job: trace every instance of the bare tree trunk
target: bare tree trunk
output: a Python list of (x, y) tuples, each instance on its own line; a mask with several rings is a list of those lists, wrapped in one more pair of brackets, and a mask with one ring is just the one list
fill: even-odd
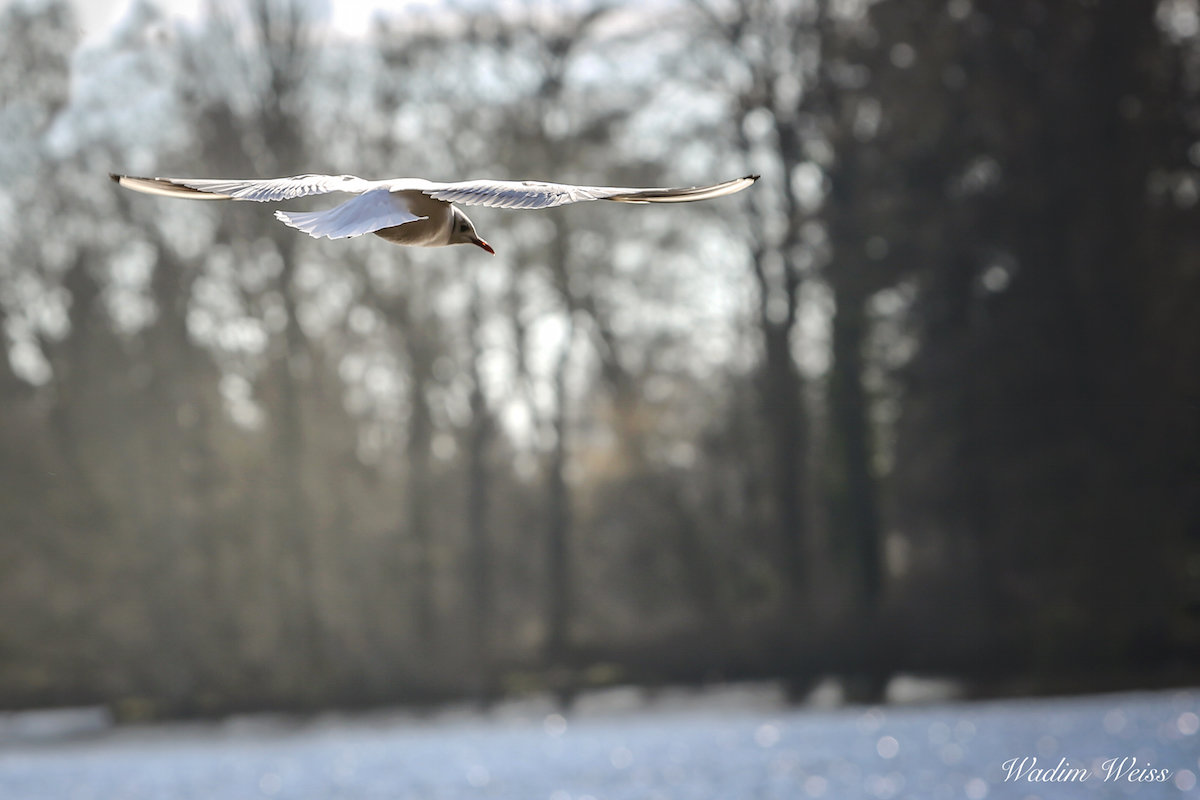
[(761, 366), (759, 391), (767, 429), (773, 518), (781, 560), (781, 569), (786, 606), (793, 607), (801, 602), (806, 581), (805, 550), (809, 538), (806, 514), (807, 477), (806, 473), (807, 431), (802, 380), (791, 351), (791, 338), (798, 314), (799, 272), (784, 262), (781, 276), (773, 275), (766, 261), (772, 257), (783, 260), (783, 253), (759, 247), (754, 253), (753, 268), (759, 291), (759, 327), (764, 349), (764, 360)]
[(475, 283), (473, 290), (469, 319), (470, 324), (472, 392), (470, 396), (471, 420), (468, 442), (467, 532), (468, 540), (468, 584), (470, 588), (471, 604), (468, 632), (473, 649), (474, 674), (472, 678), (477, 699), (485, 704), (493, 694), (491, 623), (492, 580), (489, 547), (489, 474), (487, 459), (494, 430), (491, 415), (483, 389), (480, 365), (482, 348), (479, 342), (480, 312), (479, 285)]
[(299, 323), (293, 281), (295, 259), (294, 246), (284, 246), (279, 284), (285, 312), (284, 349), (278, 368), (277, 383), (279, 394), (273, 450), (280, 480), (277, 514), (285, 545), (290, 545), (294, 558), (296, 585), (291, 593), (295, 611), (299, 650), (306, 665), (301, 674), (307, 673), (304, 683), (324, 674), (323, 635), (316, 588), (316, 576), (319, 558), (316, 532), (305, 486), (303, 465), (307, 454), (302, 405), (300, 396), (311, 365), (304, 334)]
[[(838, 148), (843, 152), (831, 173), (831, 194), (826, 214), (834, 251), (834, 261), (826, 272), (835, 303), (831, 335), (832, 360), (828, 391), (829, 417), (829, 454), (826, 473), (831, 533), (834, 543), (849, 553), (858, 611), (872, 611), (878, 605), (883, 583), (881, 547), (882, 536), (877, 483), (872, 466), (871, 403), (863, 383), (864, 349), (870, 326), (865, 305), (875, 286), (860, 256), (865, 226), (861, 219), (862, 148), (849, 140)], [(834, 104), (844, 101), (844, 94), (832, 89), (826, 94)]]
[(489, 490), (486, 460), (491, 438), (491, 423), (487, 409), (483, 407), (482, 393), (477, 390), (472, 394), (472, 405), (476, 415), (471, 430), (468, 475), (468, 505), (469, 569), (472, 604), (471, 639), (475, 649), (477, 691), (485, 697), (490, 694), (489, 687), (492, 654), (490, 630), (492, 619), (490, 611), (491, 595), (491, 576), (489, 550)]
[(790, 327), (768, 323), (762, 330), (766, 352), (763, 374), (762, 400), (769, 427), (769, 443), (772, 467), (772, 489), (777, 535), (781, 548), (785, 590), (793, 604), (800, 601), (806, 581), (805, 548), (808, 537), (805, 515), (806, 470), (805, 457), (807, 446), (801, 379), (790, 352)]
[(568, 406), (567, 375), (574, 336), (574, 324), (569, 324), (554, 375), (555, 397), (555, 410), (553, 420), (555, 439), (547, 467), (547, 515), (546, 564), (547, 576), (545, 661), (552, 666), (564, 660), (570, 645), (569, 631), (572, 608), (570, 549), (571, 518), (570, 493), (566, 478), (568, 450)]
[(433, 422), (426, 392), (432, 372), (432, 357), (412, 324), (404, 327), (405, 343), (409, 357), (410, 405), (407, 448), (408, 480), (407, 503), (407, 531), (415, 545), (416, 563), (411, 576), (414, 590), (414, 607), (418, 635), (422, 643), (431, 645), (436, 637), (431, 524), (430, 520), (431, 478), (430, 458), (433, 433)]
[[(325, 677), (324, 631), (317, 577), (321, 568), (320, 535), (305, 485), (305, 460), (311, 456), (305, 428), (303, 395), (310, 381), (311, 355), (307, 338), (299, 323), (297, 289), (294, 282), (298, 240), (288, 231), (272, 229), (272, 238), (283, 261), (277, 284), (286, 317), (282, 352), (278, 358), (273, 388), (279, 393), (273, 410), (272, 476), (276, 481), (272, 514), (280, 534), (272, 546), (280, 563), (292, 565), (292, 587), (285, 586), (285, 606), (291, 617), (284, 625), (297, 650), (296, 672), (288, 678), (294, 680), (299, 699), (316, 696), (321, 689), (312, 685)], [(299, 122), (296, 104), (314, 48), (311, 37), (314, 28), (309, 13), (303, 4), (253, 0), (245, 7), (245, 21), (231, 9), (218, 10), (219, 23), (238, 37), (247, 36), (257, 62), (266, 71), (267, 89), (236, 141), (257, 170), (270, 174), (292, 174), (305, 159), (304, 125)]]
[(881, 536), (876, 481), (872, 470), (869, 401), (862, 382), (863, 349), (867, 323), (864, 307), (865, 296), (836, 275), (831, 281), (835, 293), (836, 311), (832, 321), (832, 362), (829, 390), (830, 458), (829, 490), (831, 535), (849, 550), (858, 604), (862, 611), (877, 606), (882, 587)]

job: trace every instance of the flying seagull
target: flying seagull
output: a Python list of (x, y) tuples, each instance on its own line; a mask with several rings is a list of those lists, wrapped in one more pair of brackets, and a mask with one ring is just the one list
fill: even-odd
[(667, 203), (697, 201), (733, 194), (753, 184), (760, 176), (752, 175), (707, 186), (684, 188), (632, 188), (587, 186), (531, 181), (476, 180), (444, 183), (412, 178), (372, 181), (349, 175), (325, 175), (311, 174), (275, 179), (223, 179), (151, 178), (110, 174), (111, 179), (123, 186), (144, 193), (203, 200), (244, 200), (275, 203), (305, 196), (342, 192), (356, 196), (330, 209), (312, 212), (275, 211), (275, 216), (284, 223), (317, 238), (339, 239), (373, 233), (395, 244), (429, 247), (471, 243), (494, 255), (494, 249), (478, 235), (472, 222), (456, 204), (501, 208), (542, 209), (595, 199), (632, 203)]

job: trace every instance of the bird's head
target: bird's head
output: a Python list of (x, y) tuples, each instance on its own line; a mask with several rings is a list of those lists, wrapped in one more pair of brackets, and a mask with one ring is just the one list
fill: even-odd
[(479, 237), (472, 222), (459, 208), (452, 206), (452, 226), (450, 235), (449, 244), (472, 244), (479, 247), (489, 253), (494, 255), (495, 251), (486, 241)]

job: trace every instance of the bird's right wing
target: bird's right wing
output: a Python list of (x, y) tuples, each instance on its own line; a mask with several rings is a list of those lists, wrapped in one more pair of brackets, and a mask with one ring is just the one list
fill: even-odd
[(230, 199), (262, 202), (281, 201), (307, 196), (337, 192), (362, 193), (378, 187), (379, 183), (348, 175), (326, 175), (310, 174), (274, 179), (208, 179), (144, 177), (110, 174), (111, 179), (127, 188), (144, 193), (192, 199)]

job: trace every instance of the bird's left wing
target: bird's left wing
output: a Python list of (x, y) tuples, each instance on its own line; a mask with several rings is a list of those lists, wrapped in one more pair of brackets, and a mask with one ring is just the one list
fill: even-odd
[(531, 181), (505, 181), (481, 180), (447, 183), (415, 182), (411, 181), (397, 182), (394, 189), (416, 189), (438, 200), (465, 205), (518, 209), (534, 209), (547, 208), (579, 202), (597, 200), (637, 203), (656, 203), (687, 202), (715, 198), (741, 191), (754, 183), (759, 176), (753, 175), (707, 186), (680, 188), (643, 188), (587, 186)]
[(379, 183), (348, 175), (328, 175), (310, 174), (274, 179), (208, 179), (144, 177), (110, 174), (111, 179), (127, 188), (145, 193), (193, 199), (230, 199), (262, 202), (281, 201), (307, 196), (337, 192), (361, 193), (379, 187)]

